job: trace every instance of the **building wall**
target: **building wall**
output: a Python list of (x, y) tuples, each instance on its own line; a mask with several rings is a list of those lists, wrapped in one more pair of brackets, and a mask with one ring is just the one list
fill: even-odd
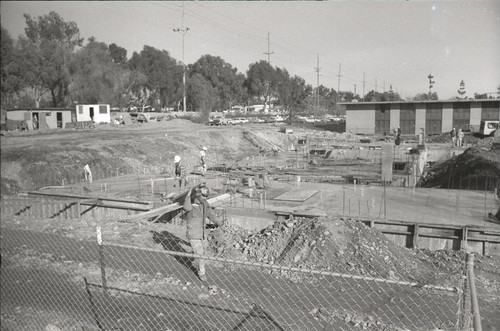
[(394, 132), (400, 125), (400, 105), (398, 104), (391, 104), (390, 113), (390, 127), (392, 132)]
[(354, 105), (346, 110), (346, 130), (354, 133), (371, 134), (375, 134), (375, 105)]
[(426, 105), (421, 103), (415, 105), (415, 130), (414, 134), (419, 134), (421, 129), (424, 128), (425, 130), (426, 118)]
[(64, 128), (66, 124), (72, 122), (72, 111), (67, 109), (35, 109), (37, 108), (29, 110), (21, 110), (7, 111), (7, 119), (13, 121), (21, 121), (33, 118), (33, 114), (37, 114), (38, 119), (39, 123), (39, 129), (54, 129), (58, 128), (57, 124), (57, 113), (62, 113), (62, 128)]
[[(91, 107), (93, 110), (93, 121), (97, 123), (111, 123), (110, 106), (108, 105), (100, 104), (96, 104), (92, 105), (76, 105), (76, 118), (77, 122), (92, 121), (91, 114)], [(106, 113), (101, 113), (101, 109), (105, 109)]]
[(25, 114), (29, 111), (20, 111), (14, 110), (16, 111), (7, 111), (6, 117), (8, 120), (21, 121), (25, 119), (24, 114)]
[(479, 127), (481, 120), (481, 110), (482, 106), (481, 103), (477, 102), (478, 103), (472, 103), (470, 107), (470, 124)]
[(453, 120), (453, 104), (451, 103), (445, 103), (443, 104), (442, 117), (442, 132), (450, 132), (453, 128), (452, 124)]
[[(483, 117), (492, 117), (500, 119), (500, 101), (496, 100), (481, 100), (451, 101), (425, 102), (419, 102), (385, 103), (386, 105), (390, 105), (390, 127), (391, 131), (400, 125), (404, 134), (419, 134), (422, 127), (426, 129), (427, 122), (432, 120), (437, 123), (429, 123), (435, 125), (441, 126), (441, 132), (450, 132), (454, 126), (458, 130), (463, 125), (468, 124), (478, 126)], [(375, 134), (376, 124), (376, 111), (377, 107), (384, 103), (350, 103), (346, 105), (346, 130), (354, 133), (371, 134)], [(438, 113), (433, 113), (434, 119), (427, 118), (427, 107), (439, 108), (442, 104), (441, 123), (438, 123), (439, 119)], [(436, 104), (431, 107), (431, 103)]]

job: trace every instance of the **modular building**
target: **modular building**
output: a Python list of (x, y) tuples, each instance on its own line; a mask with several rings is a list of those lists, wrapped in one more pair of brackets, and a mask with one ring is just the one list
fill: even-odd
[(111, 119), (110, 104), (95, 104), (93, 105), (81, 104), (76, 106), (76, 122), (84, 122), (107, 123), (111, 123)]
[(74, 126), (78, 126), (78, 123), (111, 123), (110, 105), (106, 104), (98, 104), (96, 105), (77, 105), (75, 109), (63, 108), (19, 108), (7, 109), (6, 114), (6, 126), (7, 130), (25, 129), (30, 130), (66, 128), (68, 123)]
[(411, 101), (358, 102), (340, 103), (346, 107), (346, 131), (364, 134), (388, 134), (400, 127), (402, 134), (411, 135), (418, 135), (423, 128), (426, 134), (438, 134), (451, 131), (453, 128), (467, 130), (472, 129), (477, 130), (482, 120), (500, 120), (500, 100), (494, 99), (470, 100)]
[(72, 123), (75, 119), (75, 109), (51, 108), (15, 108), (13, 109), (7, 109), (6, 114), (6, 124), (7, 130), (26, 129), (31, 130), (64, 128), (67, 123)]

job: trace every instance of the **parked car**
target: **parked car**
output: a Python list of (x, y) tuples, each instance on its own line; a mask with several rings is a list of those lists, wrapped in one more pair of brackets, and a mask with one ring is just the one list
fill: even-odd
[(228, 119), (221, 117), (219, 118), (214, 118), (213, 121), (213, 125), (228, 125), (229, 123), (228, 124)]
[(239, 118), (241, 124), (249, 123), (249, 120), (246, 118)]
[(241, 122), (239, 118), (231, 118), (227, 119), (227, 124), (228, 124), (232, 125), (241, 124)]

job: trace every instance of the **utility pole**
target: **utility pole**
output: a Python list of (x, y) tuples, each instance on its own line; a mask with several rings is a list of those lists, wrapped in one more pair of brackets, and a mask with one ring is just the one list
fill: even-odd
[(182, 17), (181, 28), (179, 28), (173, 29), (174, 32), (178, 32), (181, 34), (182, 38), (182, 54), (183, 74), (183, 112), (186, 112), (186, 79), (185, 75), (186, 69), (184, 55), (185, 51), (184, 42), (184, 37), (187, 32), (189, 29), (188, 27), (184, 28), (184, 18), (185, 14), (184, 7), (184, 2), (182, 2)]
[(337, 93), (341, 92), (340, 91), (340, 77), (342, 76), (341, 73), (341, 62), (339, 65), (339, 72), (337, 76), (338, 78), (338, 86)]
[(365, 71), (363, 74), (363, 99), (365, 95)]
[(319, 110), (319, 79), (320, 75), (319, 73), (321, 69), (319, 66), (319, 52), (317, 55), (317, 67), (315, 69), (317, 73), (317, 110)]
[(356, 96), (356, 84), (354, 84), (354, 96)]
[(375, 77), (375, 92), (377, 92), (377, 77)]
[(263, 52), (268, 56), (268, 61), (269, 65), (271, 65), (270, 56), (272, 54), (274, 54), (274, 52), (270, 52), (270, 34), (268, 31), (268, 39), (267, 37), (268, 44), (268, 48), (267, 52)]

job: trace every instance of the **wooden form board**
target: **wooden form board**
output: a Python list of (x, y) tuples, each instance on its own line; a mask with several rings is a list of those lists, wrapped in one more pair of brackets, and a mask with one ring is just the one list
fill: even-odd
[(310, 198), (318, 192), (317, 190), (293, 190), (286, 192), (274, 198), (274, 200), (295, 201), (299, 202), (303, 202)]

